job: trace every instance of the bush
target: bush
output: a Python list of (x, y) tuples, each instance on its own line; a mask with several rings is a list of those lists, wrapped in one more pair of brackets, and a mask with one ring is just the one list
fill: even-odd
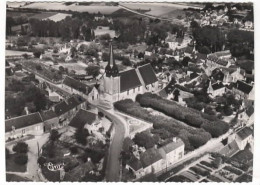
[(40, 57), (42, 53), (40, 50), (35, 50), (33, 53), (34, 57), (36, 58), (40, 58)]
[(212, 164), (215, 168), (219, 168), (219, 167), (222, 163), (222, 158), (220, 157), (215, 158), (212, 162)]
[(189, 169), (197, 174), (201, 175), (202, 176), (209, 176), (210, 174), (210, 172), (205, 170), (201, 170), (203, 169), (196, 167), (192, 167)]
[(83, 128), (78, 128), (80, 129), (77, 129), (74, 135), (74, 136), (76, 140), (79, 144), (86, 145), (87, 143), (86, 137), (89, 136), (89, 133), (87, 129)]
[(61, 134), (59, 134), (59, 132), (57, 130), (53, 129), (53, 131), (52, 129), (49, 137), (49, 140), (53, 141), (53, 142), (58, 140), (60, 138)]
[(46, 162), (46, 158), (45, 158), (42, 156), (40, 156), (37, 161), (40, 166), (43, 166)]
[(137, 133), (134, 138), (133, 140), (138, 146), (145, 147), (147, 149), (151, 148), (155, 145), (155, 141), (153, 137), (152, 137), (150, 133), (146, 132), (140, 132), (142, 133)]
[(69, 148), (71, 149), (70, 150), (72, 154), (77, 154), (78, 152), (78, 148), (74, 146)]
[(19, 165), (23, 165), (27, 164), (28, 160), (28, 156), (26, 154), (20, 153), (22, 154), (17, 155), (14, 160), (15, 163)]
[(17, 153), (27, 153), (28, 151), (28, 144), (24, 142), (18, 142), (17, 144), (13, 146), (13, 151)]
[(10, 152), (8, 148), (5, 149), (6, 159), (9, 159), (10, 157)]
[(199, 163), (210, 168), (215, 168), (215, 166), (213, 164), (206, 161), (202, 161)]

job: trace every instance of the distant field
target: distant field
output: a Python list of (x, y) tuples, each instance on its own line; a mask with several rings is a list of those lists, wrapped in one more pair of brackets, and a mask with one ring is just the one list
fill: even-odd
[(24, 6), (23, 8), (39, 9), (54, 10), (58, 10), (73, 11), (82, 12), (97, 13), (99, 12), (103, 14), (110, 14), (118, 10), (120, 8), (116, 6), (99, 6), (95, 5), (85, 6), (79, 6), (74, 4), (67, 6), (60, 2), (50, 3), (44, 2), (36, 2), (38, 3), (34, 3)]
[(25, 54), (25, 53), (29, 55), (32, 55), (32, 52), (19, 51), (7, 50), (5, 52), (7, 57), (8, 56), (15, 56)]
[(80, 62), (76, 62), (78, 63), (60, 63), (57, 65), (53, 65), (52, 67), (58, 70), (59, 70), (59, 67), (62, 66), (65, 68), (66, 68), (70, 71), (72, 70), (76, 71), (77, 74), (86, 74), (85, 68), (89, 66), (88, 65), (84, 63)]
[(59, 13), (56, 14), (47, 18), (44, 19), (48, 19), (53, 21), (56, 22), (60, 21), (64, 19), (68, 16), (71, 16), (71, 14)]
[(39, 19), (40, 20), (45, 19), (57, 14), (57, 12), (44, 12), (35, 14), (34, 15), (29, 17), (30, 18)]

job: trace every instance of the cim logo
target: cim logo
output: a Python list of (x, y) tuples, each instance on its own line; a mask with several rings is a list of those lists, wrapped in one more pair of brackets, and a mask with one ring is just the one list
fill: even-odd
[(56, 164), (54, 165), (53, 163), (49, 162), (47, 163), (45, 163), (44, 166), (46, 166), (49, 171), (57, 171), (65, 169), (64, 168), (64, 163)]

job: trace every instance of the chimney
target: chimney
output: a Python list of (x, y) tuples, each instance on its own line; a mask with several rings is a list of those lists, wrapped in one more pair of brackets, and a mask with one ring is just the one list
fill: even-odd
[(176, 143), (177, 142), (177, 138), (175, 137), (173, 137), (173, 142)]
[(26, 107), (28, 106), (24, 107), (24, 110), (27, 116), (29, 113), (28, 107)]
[(91, 162), (91, 158), (89, 156), (87, 159), (88, 162)]

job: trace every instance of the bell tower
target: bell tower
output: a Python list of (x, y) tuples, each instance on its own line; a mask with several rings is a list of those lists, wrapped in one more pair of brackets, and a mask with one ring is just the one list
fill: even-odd
[(108, 100), (112, 101), (113, 102), (119, 100), (120, 86), (120, 79), (118, 67), (115, 62), (112, 42), (110, 42), (109, 51), (109, 60), (107, 65), (105, 68), (105, 73), (103, 81), (103, 86), (104, 92)]

